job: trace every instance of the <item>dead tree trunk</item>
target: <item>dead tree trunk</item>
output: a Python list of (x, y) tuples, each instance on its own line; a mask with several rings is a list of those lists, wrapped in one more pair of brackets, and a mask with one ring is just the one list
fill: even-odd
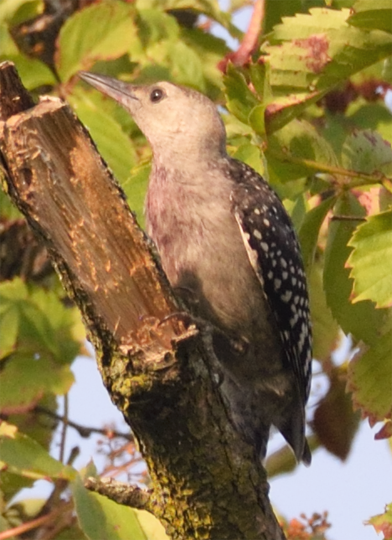
[(187, 325), (148, 239), (138, 226), (120, 188), (97, 151), (88, 134), (67, 105), (57, 99), (47, 98), (35, 106), (18, 79), (12, 64), (4, 62), (0, 71), (0, 109), (2, 116), (0, 139), (4, 178), (9, 194), (49, 253), (66, 289), (81, 310), (91, 340), (96, 348), (99, 367), (105, 385), (113, 401), (122, 412), (138, 440), (152, 479), (153, 489), (148, 508), (165, 524), (167, 532), (173, 539), (284, 539), (270, 506), (265, 473), (253, 449), (242, 440), (233, 429), (219, 390), (219, 369), (207, 341), (193, 325)]

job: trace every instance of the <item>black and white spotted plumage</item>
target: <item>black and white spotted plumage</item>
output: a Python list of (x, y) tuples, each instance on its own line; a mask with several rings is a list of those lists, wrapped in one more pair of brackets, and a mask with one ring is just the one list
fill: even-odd
[(269, 305), (274, 315), (283, 345), (287, 369), (292, 370), (295, 375), (303, 404), (308, 400), (311, 380), (312, 338), (307, 284), (298, 240), (290, 219), (279, 198), (259, 174), (247, 165), (236, 160), (231, 160), (231, 175), (235, 182), (235, 187), (232, 194), (233, 211), (241, 228), (249, 259), (262, 286)]

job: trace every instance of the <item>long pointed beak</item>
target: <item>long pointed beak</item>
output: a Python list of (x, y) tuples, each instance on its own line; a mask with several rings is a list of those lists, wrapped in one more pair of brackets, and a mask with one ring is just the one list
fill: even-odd
[(132, 91), (132, 85), (123, 82), (113, 78), (84, 71), (80, 71), (77, 76), (104, 94), (112, 98), (127, 109), (129, 109), (130, 105), (129, 101), (130, 99), (139, 101), (138, 99)]

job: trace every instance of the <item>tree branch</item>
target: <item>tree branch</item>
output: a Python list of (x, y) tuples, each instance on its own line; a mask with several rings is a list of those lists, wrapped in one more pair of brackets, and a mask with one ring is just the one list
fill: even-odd
[[(151, 508), (166, 526), (167, 532), (174, 539), (282, 539), (283, 535), (270, 506), (265, 472), (253, 448), (244, 442), (232, 426), (219, 386), (220, 367), (212, 352), (194, 325), (188, 325), (161, 269), (152, 247), (127, 206), (124, 195), (97, 151), (88, 134), (67, 105), (57, 99), (47, 97), (34, 107), (25, 99), (19, 113), (7, 106), (0, 147), (5, 165), (8, 192), (48, 251), (65, 287), (81, 311), (91, 340), (96, 348), (100, 372), (113, 401), (123, 413), (138, 441), (152, 479)], [(7, 78), (17, 77), (8, 63), (2, 66)], [(0, 92), (24, 92), (17, 83)], [(0, 89), (3, 84), (0, 69)]]

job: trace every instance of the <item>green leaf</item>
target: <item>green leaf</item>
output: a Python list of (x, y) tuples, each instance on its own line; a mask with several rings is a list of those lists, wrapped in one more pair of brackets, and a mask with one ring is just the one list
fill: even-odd
[(264, 138), (266, 133), (265, 120), (265, 113), (267, 105), (272, 99), (272, 91), (270, 83), (270, 66), (268, 62), (262, 62), (264, 63), (252, 64), (249, 67), (250, 78), (253, 86), (257, 94), (260, 104), (253, 108), (250, 114), (249, 119), (250, 124), (255, 131), (262, 137)]
[[(23, 477), (18, 474), (14, 474), (3, 469), (0, 473), (1, 487), (2, 495), (6, 501), (10, 501), (18, 492), (24, 488), (28, 488), (32, 486), (36, 480), (33, 478), (29, 478)], [(1, 461), (1, 455), (0, 458)]]
[(224, 77), (225, 92), (227, 100), (227, 109), (242, 122), (248, 123), (249, 116), (253, 108), (259, 104), (257, 97), (251, 92), (243, 75), (235, 68), (229, 64), (228, 66), (227, 73)]
[(177, 41), (177, 43), (173, 43), (169, 45), (168, 50), (172, 72), (173, 76), (178, 84), (182, 84), (194, 87), (205, 93), (205, 89), (203, 73), (203, 65), (202, 58), (199, 57), (194, 50), (182, 41)]
[(205, 81), (206, 93), (213, 99), (221, 96), (222, 74), (218, 68), (218, 64), (221, 59), (225, 57), (229, 50), (225, 41), (198, 28), (181, 28), (181, 34), (183, 41), (197, 53), (202, 62), (202, 70)]
[(276, 25), (280, 23), (283, 17), (293, 16), (297, 13), (306, 12), (310, 7), (321, 4), (318, 0), (307, 0), (306, 5), (300, 0), (291, 0), (288, 2), (278, 2), (274, 1), (265, 3), (265, 19), (263, 22), (264, 32), (266, 33), (271, 32)]
[(3, 413), (8, 414), (28, 409), (35, 405), (43, 395), (53, 393), (57, 395), (61, 395), (68, 392), (74, 381), (74, 376), (68, 365), (62, 366), (53, 362), (51, 359), (44, 356), (19, 353), (15, 353), (6, 363), (0, 374), (0, 385), (2, 389), (0, 396), (0, 409)]
[(307, 271), (312, 267), (320, 229), (328, 213), (335, 204), (337, 199), (333, 196), (328, 198), (307, 212), (298, 233), (299, 238), (302, 250), (302, 254), (305, 267)]
[(154, 64), (161, 64), (167, 59), (167, 48), (170, 43), (177, 43), (180, 38), (180, 29), (179, 25), (174, 17), (157, 9), (147, 9), (143, 8), (138, 11), (138, 26), (140, 41), (133, 46), (130, 55), (133, 61), (139, 62), (142, 66)]
[[(0, 61), (12, 61), (16, 67), (25, 87), (29, 90), (37, 88), (43, 85), (53, 85), (57, 82), (53, 73), (45, 64), (37, 59), (26, 57), (19, 51), (12, 37), (6, 24), (0, 24)], [(9, 3), (4, 5), (0, 1), (0, 8), (9, 6)]]
[[(348, 243), (358, 224), (355, 218), (365, 216), (365, 211), (353, 195), (347, 193), (342, 195), (335, 207), (336, 219), (330, 223), (325, 254), (324, 279), (324, 287), (326, 294), (327, 303), (330, 308), (335, 319), (341, 327), (345, 334), (351, 333), (356, 340), (361, 340), (369, 345), (377, 343), (379, 336), (379, 329), (383, 327), (387, 315), (384, 310), (377, 310), (372, 302), (366, 301), (353, 304), (351, 300), (353, 281), (349, 276), (350, 272), (346, 263), (351, 251)], [(338, 219), (342, 215), (344, 219)]]
[(6, 465), (9, 472), (30, 478), (36, 479), (45, 478), (60, 478), (72, 480), (75, 474), (74, 470), (51, 457), (37, 442), (23, 434), (17, 432), (15, 428), (4, 422), (0, 427), (0, 452), (2, 467)]
[(90, 492), (84, 487), (80, 477), (77, 477), (72, 484), (72, 488), (79, 525), (89, 540), (148, 540), (147, 536), (140, 525), (135, 512), (132, 508), (118, 504), (99, 494)]
[(348, 18), (347, 22), (354, 26), (372, 29), (377, 29), (392, 33), (392, 6), (390, 0), (377, 0), (377, 3), (372, 0), (357, 0), (352, 7), (353, 15)]
[[(150, 45), (154, 43), (161, 43), (166, 40), (171, 40), (175, 41), (179, 39), (180, 35), (180, 28), (175, 18), (169, 14), (158, 10), (159, 9), (149, 9), (141, 8), (138, 12), (139, 19), (138, 23), (139, 29), (139, 34), (141, 39), (140, 44), (140, 51), (145, 50)], [(134, 53), (134, 50), (132, 50), (132, 57)]]
[(159, 9), (167, 11), (172, 10), (191, 10), (212, 19), (220, 24), (229, 31), (234, 38), (241, 39), (243, 34), (240, 30), (233, 25), (231, 21), (232, 17), (229, 13), (221, 11), (218, 0), (192, 0), (190, 3), (190, 0), (139, 0), (137, 3), (137, 7)]
[(310, 301), (310, 308), (313, 331), (313, 357), (320, 361), (329, 360), (331, 354), (336, 348), (339, 341), (340, 334), (338, 325), (334, 319), (326, 301), (325, 292), (323, 289), (322, 264), (322, 260), (317, 260), (312, 266), (308, 275), (308, 281)]
[(11, 281), (5, 281), (0, 284), (0, 313), (2, 313), (8, 309), (8, 304), (16, 302), (24, 302), (28, 297), (28, 290), (26, 285), (24, 281), (20, 278), (16, 278)]
[[(49, 323), (51, 329), (56, 334), (55, 339), (57, 346), (54, 350), (59, 352), (59, 359), (63, 363), (71, 363), (80, 351), (80, 343), (84, 342), (86, 334), (84, 326), (82, 322), (79, 310), (76, 307), (72, 308), (65, 306), (60, 296), (54, 291), (47, 291), (40, 287), (35, 287), (30, 291), (31, 300), (38, 309), (48, 315)], [(68, 352), (67, 342), (70, 346), (72, 352)], [(72, 339), (73, 343), (69, 344)]]
[(392, 357), (391, 352), (392, 334), (392, 330), (388, 330), (383, 335), (379, 336), (375, 344), (364, 353), (360, 351), (357, 356), (349, 363), (348, 378), (348, 390), (353, 393), (353, 402), (356, 408), (360, 408), (364, 416), (369, 417), (372, 424), (391, 417), (392, 411)]
[(358, 227), (348, 245), (354, 248), (347, 262), (352, 269), (350, 275), (354, 280), (353, 292), (354, 296), (353, 302), (365, 300), (373, 300), (378, 308), (392, 306), (392, 210), (368, 218), (366, 223)]
[(48, 292), (37, 287), (30, 294), (28, 301), (18, 304), (21, 315), (20, 322), (20, 333), (19, 337), (20, 347), (26, 352), (30, 352), (31, 356), (37, 353), (41, 356), (46, 356), (61, 364), (70, 364), (80, 351), (82, 341), (85, 335), (81, 328), (80, 317), (75, 307), (71, 309), (64, 306), (54, 292)]
[(151, 513), (143, 510), (134, 510), (138, 520), (148, 540), (169, 540), (169, 538), (166, 534), (163, 526), (158, 519), (154, 517)]
[(260, 104), (253, 108), (248, 117), (247, 121), (251, 126), (256, 133), (264, 140), (266, 139), (266, 130), (265, 117), (266, 107), (264, 104)]
[(61, 530), (62, 531), (56, 534), (56, 539), (54, 540), (86, 540), (86, 536), (84, 534), (81, 530), (76, 522), (71, 526), (69, 526)]
[(55, 85), (57, 82), (53, 72), (42, 62), (37, 59), (30, 58), (21, 54), (9, 55), (5, 58), (0, 55), (0, 59), (8, 60), (14, 63), (24, 85), (29, 91), (46, 85), (51, 86)]
[(262, 47), (262, 52), (267, 53), (271, 66), (271, 84), (273, 88), (283, 94), (290, 92), (297, 93), (302, 90), (324, 92), (334, 86), (341, 81), (345, 81), (353, 74), (389, 56), (392, 43), (392, 36), (379, 30), (366, 30), (348, 25), (347, 20), (350, 15), (350, 10), (346, 9), (338, 10), (323, 8), (311, 8), (308, 14), (298, 14), (294, 17), (283, 17), (283, 23), (275, 27), (273, 33), (269, 35), (269, 42)]
[[(10, 336), (1, 337), (9, 346), (11, 337), (14, 342), (15, 331), (18, 331), (18, 345), (24, 352), (32, 357), (37, 353), (51, 357), (54, 361), (65, 364), (71, 363), (80, 350), (85, 334), (77, 309), (65, 307), (56, 294), (31, 285), (29, 289), (20, 278), (15, 278), (11, 281), (7, 281), (0, 284), (0, 324), (5, 328), (4, 317), (8, 323)], [(18, 326), (16, 330), (16, 317)]]
[[(54, 434), (59, 422), (54, 418), (46, 414), (42, 414), (33, 409), (29, 408), (25, 409), (21, 407), (20, 412), (18, 410), (16, 414), (10, 414), (7, 416), (8, 422), (17, 427), (19, 431), (33, 439), (44, 448), (49, 451)], [(46, 395), (36, 403), (37, 407), (41, 407), (50, 413), (56, 414), (58, 408), (57, 397), (55, 394), (51, 393)]]
[(8, 356), (14, 349), (16, 345), (17, 338), (19, 327), (19, 312), (17, 308), (11, 304), (7, 309), (0, 314), (0, 360)]
[(144, 224), (144, 203), (151, 167), (150, 163), (146, 164), (143, 164), (136, 167), (132, 170), (128, 180), (124, 183), (123, 188), (127, 197), (128, 203), (133, 212), (135, 212), (139, 223), (142, 227)]
[(355, 171), (372, 174), (381, 174), (388, 171), (392, 172), (392, 149), (390, 144), (386, 141), (376, 132), (369, 130), (355, 132), (347, 137), (342, 149), (342, 155), (341, 159), (343, 167)]
[(20, 322), (20, 305), (27, 299), (27, 289), (23, 281), (18, 278), (12, 281), (6, 281), (0, 284), (0, 359), (7, 357), (14, 349), (16, 345)]
[(265, 107), (265, 115), (266, 131), (270, 134), (282, 128), (292, 120), (296, 118), (308, 107), (312, 104), (320, 100), (321, 98), (326, 92), (313, 92), (309, 93), (298, 93), (275, 97), (273, 101)]
[(25, 11), (27, 9), (30, 14), (31, 18), (41, 12), (42, 13), (44, 8), (42, 0), (2, 0), (0, 4), (0, 22), (5, 21), (11, 21), (15, 24), (17, 24), (16, 15), (19, 10)]
[(309, 122), (297, 120), (293, 120), (283, 128), (273, 134), (269, 139), (269, 144), (265, 154), (268, 161), (269, 168), (277, 178), (283, 178), (285, 181), (292, 180), (313, 174), (318, 170), (316, 166), (320, 164), (325, 166), (335, 167), (338, 165), (338, 161), (332, 148), (329, 144), (316, 130)]
[[(131, 168), (136, 164), (136, 154), (135, 149), (129, 137), (123, 130), (121, 125), (116, 120), (102, 105), (108, 99), (95, 98), (96, 91), (86, 91), (83, 93), (75, 89), (69, 99), (82, 123), (88, 128), (94, 141), (103, 157), (113, 171), (114, 174), (120, 183), (124, 182), (129, 176)], [(128, 114), (123, 110), (123, 116)]]
[(137, 30), (134, 20), (135, 16), (135, 10), (133, 6), (124, 2), (111, 0), (104, 0), (103, 2), (89, 6), (71, 16), (62, 27), (59, 35), (56, 62), (57, 70), (62, 81), (67, 82), (78, 70), (89, 69), (97, 60), (111, 60), (117, 58), (131, 50), (133, 44), (138, 41)]
[(10, 21), (10, 26), (15, 26), (24, 22), (29, 23), (27, 22), (43, 14), (45, 10), (45, 6), (43, 0), (32, 0), (26, 1), (14, 12), (14, 13)]
[(237, 147), (235, 152), (232, 157), (233, 157), (248, 164), (250, 166), (257, 172), (261, 175), (265, 174), (263, 159), (263, 157), (260, 151), (260, 148), (248, 142)]

